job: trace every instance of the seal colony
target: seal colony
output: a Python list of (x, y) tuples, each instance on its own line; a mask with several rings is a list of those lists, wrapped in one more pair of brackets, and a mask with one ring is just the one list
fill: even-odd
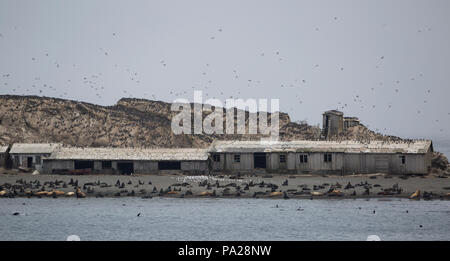
[(211, 198), (281, 198), (288, 199), (292, 198), (315, 199), (338, 198), (386, 198), (396, 197), (416, 199), (450, 199), (450, 180), (442, 176), (431, 175), (425, 176), (393, 176), (380, 174), (374, 175), (331, 176), (321, 175), (273, 175), (231, 176), (227, 175), (211, 176), (190, 176), (169, 174), (165, 175), (79, 175), (73, 176), (51, 175), (31, 175), (24, 173), (0, 174), (0, 197), (50, 197), (54, 198), (67, 197), (83, 198), (88, 197), (140, 197), (146, 199), (155, 197), (192, 198), (206, 197)]

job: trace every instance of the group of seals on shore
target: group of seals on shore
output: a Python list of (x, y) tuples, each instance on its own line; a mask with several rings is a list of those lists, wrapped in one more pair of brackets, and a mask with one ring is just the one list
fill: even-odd
[[(68, 185), (65, 181), (60, 180), (50, 181), (45, 181), (42, 185), (39, 180), (29, 181), (28, 183), (25, 179), (16, 180), (15, 184), (5, 183), (0, 186), (0, 196), (5, 197), (13, 198), (17, 196), (36, 197), (51, 197), (56, 198), (62, 196), (66, 196), (68, 197), (75, 196), (78, 198), (82, 198), (87, 197), (85, 193), (81, 191), (80, 187), (78, 185), (78, 181), (73, 181), (72, 178)], [(68, 186), (73, 186), (74, 191), (65, 192), (57, 189), (65, 188), (66, 189), (70, 187)]]
[[(131, 180), (125, 182), (118, 179), (114, 186), (99, 180), (95, 182), (87, 182), (81, 185), (78, 180), (71, 178), (69, 182), (61, 180), (49, 181), (44, 182), (37, 180), (27, 182), (24, 178), (16, 180), (15, 184), (3, 183), (0, 187), (0, 197), (14, 197), (18, 196), (33, 197), (71, 197), (84, 198), (90, 195), (97, 197), (114, 196), (114, 197), (129, 196), (140, 196), (141, 198), (148, 199), (154, 196), (165, 197), (239, 197), (247, 195), (251, 187), (254, 192), (247, 197), (259, 198), (261, 197), (289, 199), (291, 197), (311, 197), (309, 198), (328, 196), (328, 197), (357, 196), (356, 188), (360, 187), (364, 190), (361, 195), (370, 197), (372, 188), (382, 188), (376, 195), (389, 196), (402, 194), (403, 190), (398, 184), (394, 184), (391, 188), (383, 188), (378, 184), (371, 184), (367, 181), (354, 184), (348, 182), (345, 186), (337, 182), (335, 184), (323, 183), (310, 187), (306, 184), (297, 185), (298, 188), (292, 188), (280, 189), (279, 185), (269, 182), (261, 181), (256, 183), (252, 180), (245, 182), (229, 182), (225, 184), (221, 184), (218, 180), (212, 181), (206, 179), (197, 183), (198, 187), (206, 189), (198, 193), (194, 193), (191, 189), (194, 185), (187, 182), (173, 184), (165, 188), (153, 186), (152, 190), (148, 192), (145, 188), (138, 190), (138, 188), (147, 184), (152, 185), (151, 181), (146, 182), (139, 180), (134, 184)], [(446, 196), (438, 195), (424, 191), (423, 193), (410, 198), (416, 199), (421, 197), (425, 199), (441, 198)], [(95, 189), (96, 187), (101, 188), (109, 188), (113, 186), (120, 190), (116, 192), (102, 192)], [(288, 178), (282, 182), (281, 187), (287, 187), (289, 184)], [(60, 189), (72, 189), (72, 191), (65, 192)], [(353, 190), (349, 194), (348, 190)], [(131, 186), (131, 190), (127, 189)]]

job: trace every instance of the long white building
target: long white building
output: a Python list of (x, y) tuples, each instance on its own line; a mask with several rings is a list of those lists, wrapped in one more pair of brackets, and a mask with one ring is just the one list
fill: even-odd
[(421, 140), (394, 142), (373, 141), (366, 143), (355, 141), (311, 141), (304, 140), (284, 142), (243, 141), (216, 141), (207, 149), (181, 148), (87, 148), (67, 147), (60, 144), (14, 144), (9, 153), (16, 168), (20, 166), (37, 169), (43, 173), (66, 174), (101, 174), (127, 174), (131, 173), (142, 174), (164, 173), (164, 171), (177, 171), (188, 174), (241, 173), (281, 173), (304, 174), (347, 174), (370, 173), (405, 174), (425, 174), (430, 171), (433, 148), (432, 142), (428, 140)]

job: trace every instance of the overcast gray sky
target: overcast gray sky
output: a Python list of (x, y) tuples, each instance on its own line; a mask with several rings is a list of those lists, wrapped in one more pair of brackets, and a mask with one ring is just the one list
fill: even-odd
[(450, 125), (450, 0), (392, 0), (268, 1), (261, 0), (123, 1), (63, 1), (1, 0), (0, 5), (0, 94), (38, 95), (79, 100), (104, 105), (112, 105), (122, 97), (148, 98), (170, 102), (177, 98), (193, 99), (193, 90), (203, 90), (205, 99), (215, 97), (223, 101), (231, 96), (235, 98), (280, 98), (280, 111), (289, 113), (293, 121), (306, 119), (311, 124), (321, 124), (323, 111), (338, 108), (348, 116), (356, 116), (372, 129), (388, 134), (419, 138), (449, 138)]

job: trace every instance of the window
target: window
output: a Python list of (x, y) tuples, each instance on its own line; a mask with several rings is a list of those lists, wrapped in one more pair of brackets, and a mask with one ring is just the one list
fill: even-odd
[(41, 156), (36, 156), (35, 159), (35, 163), (39, 165), (41, 164)]
[(240, 154), (235, 154), (234, 157), (234, 162), (236, 163), (240, 163)]
[(286, 155), (282, 154), (280, 155), (279, 156), (279, 162), (282, 163), (286, 163)]
[(332, 154), (328, 153), (324, 154), (324, 162), (332, 162)]
[(111, 169), (112, 167), (112, 162), (110, 161), (102, 161), (102, 169)]
[(405, 164), (406, 162), (406, 157), (404, 156), (400, 156), (402, 164)]
[(213, 161), (216, 162), (220, 162), (220, 155), (218, 154), (213, 154)]
[(308, 155), (300, 155), (300, 163), (307, 163), (308, 161)]

